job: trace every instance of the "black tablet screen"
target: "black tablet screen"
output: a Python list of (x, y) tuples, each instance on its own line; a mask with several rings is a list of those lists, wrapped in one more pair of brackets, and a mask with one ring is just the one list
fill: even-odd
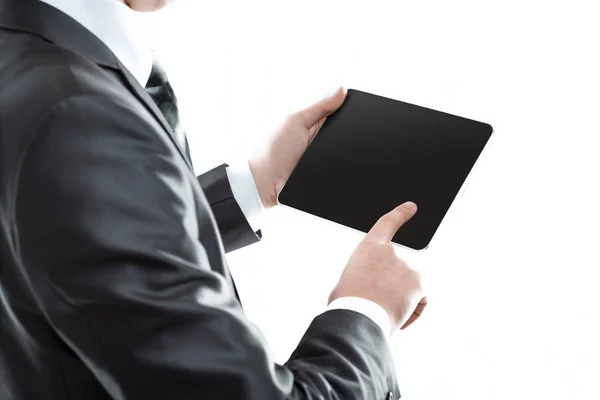
[(393, 242), (418, 250), (426, 248), (491, 135), (493, 130), (490, 125), (418, 106), (354, 90), (348, 90), (347, 98), (343, 106), (327, 120), (301, 159), (279, 196), (280, 203), (367, 233), (379, 217), (406, 201), (414, 201), (418, 206), (418, 211), (414, 218), (402, 227), (394, 237)]

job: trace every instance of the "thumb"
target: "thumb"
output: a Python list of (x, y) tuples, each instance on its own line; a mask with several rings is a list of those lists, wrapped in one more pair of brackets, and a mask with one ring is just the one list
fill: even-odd
[(424, 310), (428, 303), (427, 298), (428, 297), (424, 297), (417, 305), (415, 309), (409, 318), (403, 325), (400, 329), (403, 330), (405, 329), (418, 319), (424, 311)]
[(335, 112), (345, 102), (347, 91), (341, 86), (334, 94), (302, 110), (298, 112), (298, 115), (301, 119), (303, 125), (307, 130), (319, 122), (319, 121)]

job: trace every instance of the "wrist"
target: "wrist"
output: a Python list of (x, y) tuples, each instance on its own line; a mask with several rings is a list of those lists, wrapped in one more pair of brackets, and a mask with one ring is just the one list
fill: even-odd
[(334, 300), (327, 307), (328, 310), (343, 309), (357, 312), (366, 316), (372, 320), (377, 325), (378, 325), (386, 336), (390, 338), (394, 331), (392, 328), (392, 322), (387, 312), (378, 304), (368, 299), (360, 297), (349, 297), (341, 297)]
[(389, 322), (389, 327), (390, 333), (394, 332), (400, 328), (400, 323), (398, 317), (386, 306), (386, 302), (381, 299), (377, 296), (370, 295), (361, 291), (351, 291), (341, 290), (337, 286), (331, 293), (328, 302), (328, 306), (337, 303), (340, 299), (351, 298), (361, 298), (379, 307), (384, 312), (387, 317), (387, 322)]
[(257, 158), (249, 161), (250, 170), (256, 185), (260, 198), (265, 209), (271, 208), (277, 205), (277, 194), (276, 185), (274, 184), (272, 179), (269, 179), (268, 168), (266, 167), (267, 161), (261, 158)]

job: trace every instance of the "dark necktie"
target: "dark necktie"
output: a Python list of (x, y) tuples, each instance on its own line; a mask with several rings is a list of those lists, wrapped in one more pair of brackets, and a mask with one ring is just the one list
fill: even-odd
[(189, 147), (186, 136), (185, 131), (180, 123), (177, 101), (175, 94), (168, 80), (166, 73), (158, 61), (155, 58), (150, 77), (146, 85), (146, 91), (152, 98), (173, 130), (179, 143), (185, 151), (188, 158), (191, 162)]

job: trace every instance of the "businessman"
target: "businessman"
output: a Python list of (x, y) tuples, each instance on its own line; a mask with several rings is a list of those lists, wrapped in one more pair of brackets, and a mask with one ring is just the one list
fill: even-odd
[(262, 153), (243, 165), (224, 164), (198, 177), (194, 174), (184, 129), (179, 122), (177, 102), (166, 75), (137, 30), (134, 11), (153, 11), (165, 5), (166, 1), (70, 0), (0, 0), (0, 399), (24, 400), (281, 399), (395, 399), (401, 397), (387, 340), (392, 333), (416, 321), (426, 304), (420, 274), (396, 257), (390, 238), (417, 210), (413, 203), (400, 205), (378, 220), (351, 256), (339, 282), (331, 292), (328, 310), (314, 319), (287, 363), (276, 365), (260, 332), (245, 318), (224, 254), (260, 240), (255, 215), (277, 204), (276, 196), (322, 122), (344, 102), (344, 90), (290, 116)]

